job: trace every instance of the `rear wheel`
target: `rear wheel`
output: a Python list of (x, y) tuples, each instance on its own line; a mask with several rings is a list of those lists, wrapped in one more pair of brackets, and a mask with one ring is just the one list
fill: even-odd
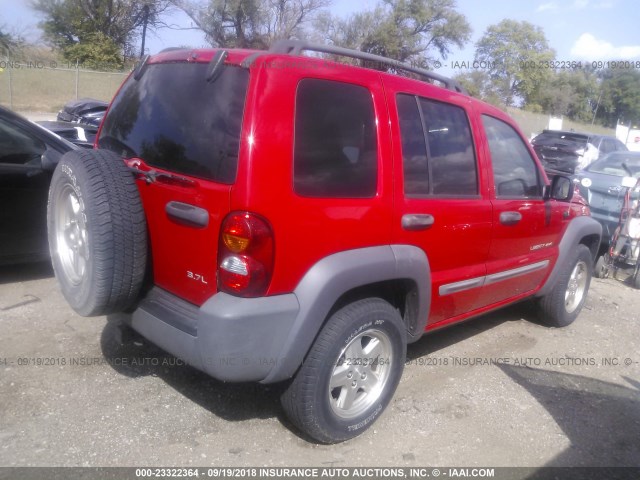
[(406, 343), (404, 326), (397, 310), (385, 301), (377, 298), (371, 298), (352, 303), (333, 314), (318, 336), (302, 366), (282, 397), (282, 405), (289, 418), (298, 428), (316, 440), (325, 443), (335, 443), (357, 436), (372, 425), (389, 403), (397, 387), (403, 370), (406, 353)]
[(147, 254), (147, 239), (145, 217), (135, 180), (120, 157), (108, 151), (98, 150), (70, 151), (62, 157), (53, 175), (49, 193), (48, 212), (48, 231), (50, 250), (54, 270), (64, 296), (75, 311), (84, 316), (101, 315), (125, 310), (131, 306), (139, 294), (145, 274)]
[(554, 327), (561, 327), (569, 325), (576, 319), (584, 305), (590, 284), (593, 265), (590, 249), (584, 245), (580, 244), (573, 251), (563, 267), (559, 277), (551, 292), (540, 298), (538, 304), (540, 317), (543, 322)]

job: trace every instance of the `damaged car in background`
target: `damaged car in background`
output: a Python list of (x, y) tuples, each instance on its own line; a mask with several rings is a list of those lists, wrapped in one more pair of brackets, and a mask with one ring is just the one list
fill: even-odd
[(612, 136), (556, 130), (542, 130), (544, 131), (532, 139), (531, 144), (548, 174), (573, 174), (585, 168), (603, 155), (618, 151), (628, 151), (627, 147), (620, 141)]

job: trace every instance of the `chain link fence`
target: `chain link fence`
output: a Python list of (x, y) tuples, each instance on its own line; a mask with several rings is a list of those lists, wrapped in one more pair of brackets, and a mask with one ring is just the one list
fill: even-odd
[(0, 58), (0, 105), (16, 111), (51, 112), (56, 112), (69, 100), (88, 97), (106, 101), (110, 101), (129, 72), (100, 72), (77, 68), (72, 64), (60, 64), (55, 61), (48, 61), (20, 62)]

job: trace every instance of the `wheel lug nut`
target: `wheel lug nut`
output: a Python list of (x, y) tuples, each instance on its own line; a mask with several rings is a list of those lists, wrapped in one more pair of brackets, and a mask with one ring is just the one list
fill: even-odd
[(366, 374), (363, 373), (361, 376), (362, 381), (363, 380), (366, 379)]
[(353, 375), (352, 372), (348, 372), (347, 374), (347, 378), (351, 379)]
[(357, 385), (357, 381), (354, 380), (352, 383), (352, 387), (356, 387)]

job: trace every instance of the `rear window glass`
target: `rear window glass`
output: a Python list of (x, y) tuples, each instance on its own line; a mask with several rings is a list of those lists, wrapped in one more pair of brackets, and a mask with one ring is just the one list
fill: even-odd
[(532, 144), (537, 145), (542, 145), (560, 143), (564, 144), (569, 143), (574, 143), (584, 145), (586, 145), (589, 139), (587, 136), (579, 134), (573, 134), (570, 132), (543, 132), (537, 136), (532, 140)]
[(377, 189), (377, 143), (372, 95), (368, 89), (361, 86), (332, 81), (313, 79), (304, 79), (298, 85), (296, 104), (294, 160), (294, 190), (302, 196), (317, 197), (357, 198), (374, 197)]
[(589, 172), (598, 173), (623, 177), (631, 175), (635, 177), (640, 177), (640, 155), (621, 154), (613, 153), (615, 154), (610, 154), (590, 165), (587, 169)]
[(213, 82), (206, 82), (207, 64), (172, 63), (149, 65), (140, 80), (136, 81), (131, 76), (115, 99), (105, 120), (98, 143), (99, 147), (111, 150), (126, 158), (136, 157), (141, 158), (150, 165), (176, 172), (225, 183), (233, 183), (236, 176), (242, 119), (249, 76), (248, 70), (233, 66), (225, 66), (221, 75)]

